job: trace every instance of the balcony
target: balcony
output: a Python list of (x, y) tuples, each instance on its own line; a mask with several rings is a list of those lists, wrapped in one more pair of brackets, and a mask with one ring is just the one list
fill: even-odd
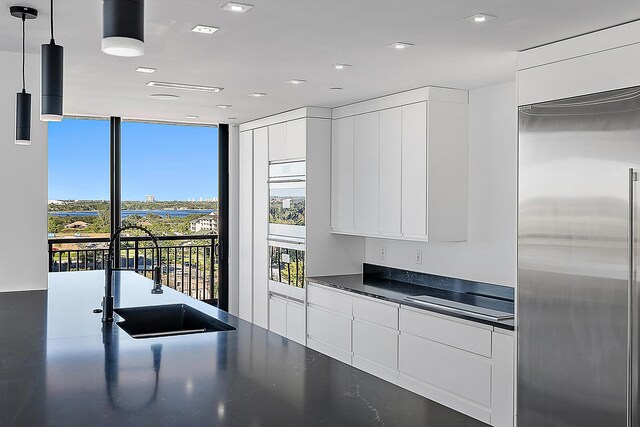
[[(218, 300), (218, 235), (191, 235), (189, 236), (157, 236), (160, 247), (160, 257), (159, 264), (161, 268), (162, 284), (197, 299), (216, 305)], [(107, 257), (109, 238), (52, 238), (48, 239), (49, 255), (49, 272), (104, 270)], [(120, 263), (121, 268), (137, 272), (149, 278), (153, 278), (152, 273), (138, 270), (150, 269), (156, 262), (157, 255), (150, 238), (146, 236), (121, 236)]]

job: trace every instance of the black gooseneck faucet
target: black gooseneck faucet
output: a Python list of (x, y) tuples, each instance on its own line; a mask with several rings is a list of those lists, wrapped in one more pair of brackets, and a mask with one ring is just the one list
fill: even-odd
[(135, 271), (152, 271), (154, 274), (154, 286), (150, 293), (155, 294), (163, 294), (161, 279), (161, 269), (159, 264), (160, 258), (160, 248), (156, 237), (147, 229), (143, 227), (135, 225), (119, 227), (113, 234), (110, 240), (107, 258), (107, 264), (105, 270), (105, 294), (103, 298), (102, 307), (103, 314), (102, 321), (106, 323), (114, 321), (114, 303), (112, 279), (113, 275), (113, 271), (120, 271), (125, 269), (113, 267), (114, 257), (114, 251), (113, 244), (117, 237), (124, 231), (130, 229), (137, 229), (142, 231), (151, 237), (152, 242), (154, 243), (157, 254), (156, 261), (156, 265), (150, 270), (146, 269), (146, 259), (145, 262), (145, 269)]

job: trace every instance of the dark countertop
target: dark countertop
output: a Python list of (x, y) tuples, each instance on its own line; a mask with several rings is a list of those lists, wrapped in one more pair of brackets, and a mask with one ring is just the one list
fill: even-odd
[(396, 303), (445, 314), (451, 316), (485, 324), (508, 330), (514, 330), (514, 319), (510, 319), (499, 321), (486, 320), (431, 308), (406, 300), (405, 297), (426, 295), (433, 297), (510, 313), (514, 312), (514, 306), (513, 302), (493, 298), (446, 290), (438, 288), (415, 284), (362, 274), (308, 277), (308, 281), (363, 295)]
[(183, 302), (236, 327), (234, 331), (135, 340), (118, 327), (103, 335), (100, 314), (91, 313), (102, 301), (104, 272), (50, 273), (48, 291), (0, 293), (0, 426), (182, 426), (186, 425), (289, 426), (319, 425), (332, 426), (392, 425), (421, 426), (480, 426), (484, 424), (410, 392), (165, 287), (164, 295), (151, 295), (152, 281), (131, 272), (117, 273), (116, 308)]

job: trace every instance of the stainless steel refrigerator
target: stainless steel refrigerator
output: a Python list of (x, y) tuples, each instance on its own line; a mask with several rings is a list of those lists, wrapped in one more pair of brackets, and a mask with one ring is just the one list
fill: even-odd
[(518, 379), (517, 418), (519, 427), (551, 427), (558, 426), (595, 427), (638, 426), (638, 306), (638, 247), (640, 206), (636, 203), (638, 186), (636, 169), (640, 169), (640, 89), (638, 87), (519, 107), (519, 208), (518, 231)]

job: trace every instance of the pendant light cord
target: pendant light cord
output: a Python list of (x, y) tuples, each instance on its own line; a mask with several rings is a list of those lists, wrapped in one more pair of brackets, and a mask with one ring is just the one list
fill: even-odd
[(54, 40), (54, 28), (53, 30), (54, 22), (54, 7), (53, 0), (51, 0), (50, 5), (51, 3), (51, 42), (55, 43)]
[(22, 70), (23, 87), (22, 91), (25, 92), (25, 48), (26, 50), (25, 40), (26, 36), (25, 35), (25, 16), (26, 15), (22, 14), (22, 31), (23, 41)]

